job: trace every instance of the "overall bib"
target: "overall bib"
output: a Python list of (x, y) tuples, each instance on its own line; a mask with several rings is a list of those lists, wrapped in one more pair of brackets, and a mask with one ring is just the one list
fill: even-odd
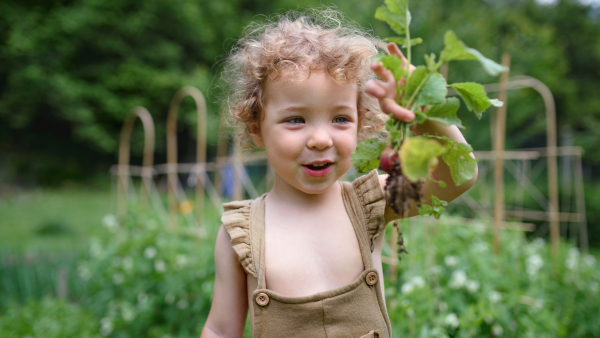
[(223, 216), (223, 223), (232, 238), (232, 244), (242, 264), (247, 272), (257, 277), (258, 285), (252, 296), (254, 315), (253, 337), (260, 338), (301, 337), (322, 338), (366, 338), (370, 337), (391, 338), (391, 328), (380, 286), (381, 278), (373, 265), (371, 253), (374, 238), (381, 234), (385, 202), (376, 170), (352, 182), (342, 182), (342, 195), (344, 203), (357, 237), (365, 270), (349, 284), (335, 289), (300, 297), (291, 297), (279, 294), (266, 288), (264, 256), (264, 199), (266, 195), (254, 200), (228, 203), (224, 205), (226, 211)]

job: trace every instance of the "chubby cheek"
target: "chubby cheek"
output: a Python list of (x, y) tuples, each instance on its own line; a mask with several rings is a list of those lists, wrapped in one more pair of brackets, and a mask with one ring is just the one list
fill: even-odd
[(340, 156), (340, 159), (346, 171), (352, 166), (351, 156), (356, 149), (358, 143), (356, 133), (347, 133), (349, 134), (344, 134), (340, 141), (345, 146), (341, 147), (338, 147), (338, 151)]

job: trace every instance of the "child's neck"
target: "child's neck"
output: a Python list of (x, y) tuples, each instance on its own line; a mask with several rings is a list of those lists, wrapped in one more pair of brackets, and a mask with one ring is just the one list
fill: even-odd
[(267, 203), (274, 203), (282, 206), (311, 207), (325, 207), (330, 203), (337, 200), (341, 194), (341, 186), (337, 181), (324, 192), (315, 194), (310, 194), (297, 189), (286, 182), (280, 177), (276, 176), (275, 183), (273, 187), (266, 197)]

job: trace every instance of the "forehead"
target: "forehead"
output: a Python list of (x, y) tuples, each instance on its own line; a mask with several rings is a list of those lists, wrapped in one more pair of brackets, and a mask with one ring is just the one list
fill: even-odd
[(358, 88), (356, 83), (342, 83), (335, 81), (327, 71), (323, 70), (316, 70), (304, 76), (288, 76), (282, 75), (276, 80), (267, 82), (264, 99), (265, 107), (299, 104), (303, 106), (327, 106), (350, 105), (356, 109), (358, 93)]

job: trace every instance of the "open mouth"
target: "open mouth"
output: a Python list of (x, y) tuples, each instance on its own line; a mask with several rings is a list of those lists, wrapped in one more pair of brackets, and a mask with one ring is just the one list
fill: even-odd
[(307, 168), (311, 170), (318, 171), (322, 171), (327, 169), (333, 164), (331, 163), (320, 163), (322, 164), (317, 164), (303, 165)]

